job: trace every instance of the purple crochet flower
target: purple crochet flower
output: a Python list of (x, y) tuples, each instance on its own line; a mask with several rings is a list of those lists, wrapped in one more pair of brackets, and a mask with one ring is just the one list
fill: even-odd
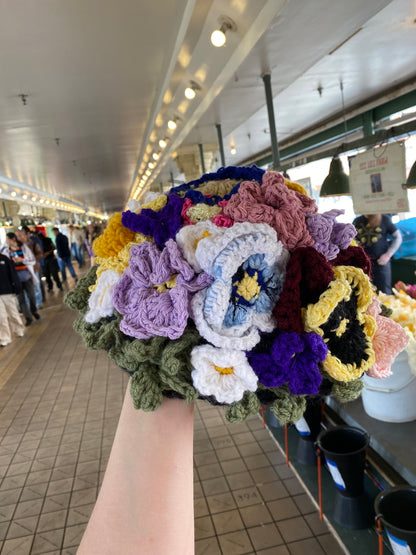
[[(300, 335), (295, 332), (281, 332), (274, 340), (269, 353), (261, 352), (253, 352), (247, 354), (249, 362), (261, 383), (267, 387), (279, 387), (285, 383), (289, 383), (289, 388), (292, 393), (301, 395), (318, 393), (322, 377), (319, 371), (318, 363), (323, 361), (327, 354), (327, 346), (318, 334), (310, 333)], [(260, 344), (255, 348), (260, 350)]]
[(314, 248), (325, 256), (329, 260), (336, 258), (340, 249), (343, 250), (347, 248), (356, 234), (356, 230), (352, 224), (336, 222), (336, 217), (344, 212), (344, 210), (333, 209), (322, 214), (313, 213), (306, 216), (306, 222), (307, 228), (310, 234), (315, 241)]
[(181, 337), (186, 326), (189, 313), (190, 294), (205, 288), (212, 283), (213, 278), (204, 272), (197, 275), (189, 264), (184, 260), (176, 243), (172, 240), (168, 240), (164, 249), (161, 253), (154, 243), (146, 242), (131, 247), (129, 265), (114, 290), (113, 297), (113, 303), (118, 312), (123, 315), (120, 325), (120, 330), (130, 336), (140, 339), (150, 338), (156, 336), (164, 336), (174, 339)]
[(149, 209), (143, 209), (137, 214), (129, 210), (122, 213), (122, 225), (134, 232), (139, 232), (153, 237), (157, 245), (162, 249), (169, 239), (174, 239), (182, 224), (181, 217), (181, 212), (184, 199), (175, 194), (170, 194), (166, 205), (159, 212)]

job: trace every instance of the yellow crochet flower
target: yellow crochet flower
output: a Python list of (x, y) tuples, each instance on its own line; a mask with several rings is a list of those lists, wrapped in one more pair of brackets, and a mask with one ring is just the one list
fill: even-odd
[(134, 212), (139, 213), (140, 213), (142, 209), (150, 209), (156, 212), (160, 212), (167, 202), (167, 196), (163, 194), (149, 202), (142, 205)]
[(124, 227), (121, 222), (122, 217), (122, 213), (115, 213), (109, 220), (107, 227), (102, 235), (95, 240), (93, 244), (93, 251), (95, 255), (101, 258), (106, 258), (114, 256), (128, 243), (134, 240), (135, 233)]
[(154, 242), (153, 238), (137, 232), (134, 236), (134, 240), (125, 245), (115, 256), (105, 258), (103, 257), (94, 257), (94, 263), (98, 265), (97, 272), (97, 281), (92, 285), (88, 287), (91, 292), (96, 288), (99, 279), (102, 273), (107, 270), (112, 270), (120, 274), (122, 274), (129, 264), (130, 252), (131, 247), (136, 244), (139, 244), (146, 241), (150, 242)]
[(287, 179), (285, 179), (285, 185), (290, 189), (296, 191), (309, 197), (309, 196), (307, 192), (300, 184), (290, 181)]
[(329, 285), (328, 289), (321, 295), (317, 303), (311, 304), (303, 311), (304, 324), (306, 332), (314, 332), (322, 336), (328, 348), (328, 354), (323, 364), (324, 370), (333, 378), (342, 382), (347, 382), (357, 379), (366, 371), (372, 367), (375, 361), (375, 356), (372, 344), (372, 339), (376, 330), (376, 324), (374, 318), (365, 313), (372, 299), (372, 289), (368, 276), (359, 268), (348, 266), (335, 266), (334, 270), (335, 278)]
[(204, 203), (200, 203), (190, 207), (187, 212), (187, 216), (192, 223), (197, 223), (201, 221), (205, 221), (211, 219), (222, 212), (222, 208), (218, 206), (210, 206)]

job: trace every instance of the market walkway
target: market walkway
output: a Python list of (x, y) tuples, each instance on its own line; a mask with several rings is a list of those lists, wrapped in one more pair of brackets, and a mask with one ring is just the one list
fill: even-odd
[[(75, 313), (62, 305), (62, 297), (56, 293), (41, 312), (42, 319), (28, 329), (25, 337), (0, 351), (0, 554), (75, 554), (96, 499), (111, 447), (128, 379), (102, 352), (86, 351), (80, 337), (71, 329)], [(196, 553), (202, 555), (272, 554), (277, 555), (337, 555), (345, 552), (325, 525), (319, 521), (317, 510), (293, 472), (286, 466), (280, 449), (256, 416), (242, 424), (225, 424), (221, 409), (198, 401), (195, 413), (195, 517)]]

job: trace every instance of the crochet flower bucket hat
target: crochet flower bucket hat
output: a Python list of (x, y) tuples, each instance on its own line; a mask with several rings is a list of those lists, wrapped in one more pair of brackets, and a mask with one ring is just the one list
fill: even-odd
[(80, 313), (74, 325), (90, 349), (105, 349), (112, 360), (132, 376), (130, 389), (135, 407), (148, 411), (157, 410), (164, 397), (178, 397), (190, 402), (198, 398), (226, 407), (226, 417), (230, 422), (241, 421), (267, 404), (282, 424), (299, 421), (305, 409), (308, 396), (331, 394), (344, 402), (360, 395), (363, 373), (379, 378), (388, 375), (395, 356), (406, 346), (407, 335), (382, 314), (369, 280), (370, 263), (362, 248), (350, 245), (357, 231), (352, 225), (336, 222), (340, 209), (319, 214), (316, 204), (300, 185), (286, 180), (282, 174), (253, 166), (222, 168), (153, 198), (143, 206), (132, 200), (127, 211), (112, 216), (103, 235), (94, 242), (95, 265), (66, 298), (67, 304)]

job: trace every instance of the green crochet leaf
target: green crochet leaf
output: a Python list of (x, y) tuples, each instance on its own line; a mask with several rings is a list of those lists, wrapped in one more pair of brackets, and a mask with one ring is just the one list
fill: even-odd
[(73, 290), (71, 291), (65, 296), (64, 301), (69, 307), (80, 312), (84, 313), (88, 311), (88, 300), (91, 294), (88, 288), (95, 283), (97, 279), (97, 266), (93, 266), (87, 273), (83, 278), (81, 278)]

